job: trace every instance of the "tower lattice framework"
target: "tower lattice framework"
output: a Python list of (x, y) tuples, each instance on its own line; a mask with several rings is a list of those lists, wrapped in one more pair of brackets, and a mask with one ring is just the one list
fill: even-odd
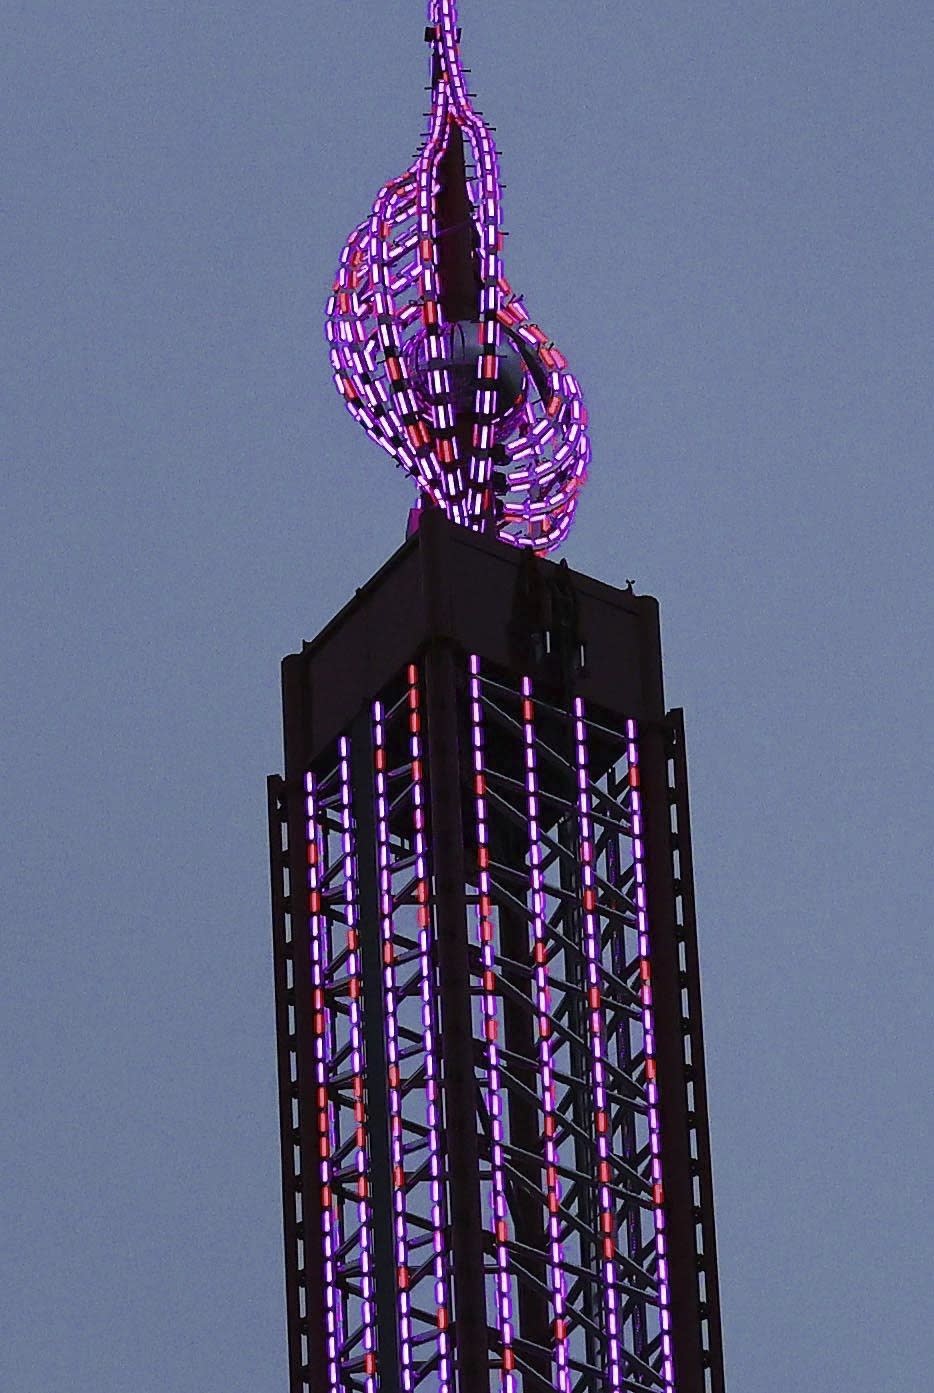
[(269, 794), (291, 1393), (533, 1393), (550, 1388), (565, 1393), (723, 1393), (723, 1375), (682, 714), (664, 709), (656, 602), (597, 582), (450, 524), (437, 512), (315, 641), (284, 662), (285, 776), (269, 779)]

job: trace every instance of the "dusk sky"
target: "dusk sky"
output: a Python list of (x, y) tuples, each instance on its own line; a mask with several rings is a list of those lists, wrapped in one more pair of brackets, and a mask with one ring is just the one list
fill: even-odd
[[(264, 779), (280, 767), (279, 660), (318, 630), (401, 542), (412, 489), (346, 415), (329, 380), (322, 311), (342, 243), (385, 179), (407, 166), (420, 140), (427, 76), (421, 0), (7, 0), (0, 70), (0, 408), (2, 463), (2, 961), (0, 965), (0, 1389), (17, 1393), (286, 1393), (287, 1375)], [(669, 703), (686, 709), (727, 1379), (729, 1393), (920, 1393), (931, 1386), (932, 1321), (931, 571), (933, 10), (929, 0), (769, 0), (641, 3), (461, 0), (465, 59), (504, 156), (507, 276), (569, 359), (590, 404), (595, 461), (565, 556), (576, 569), (660, 597)]]

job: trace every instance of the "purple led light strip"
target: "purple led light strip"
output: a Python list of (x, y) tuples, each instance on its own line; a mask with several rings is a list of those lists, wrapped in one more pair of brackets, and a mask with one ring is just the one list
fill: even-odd
[(314, 1061), (319, 1162), (320, 1202), (325, 1292), (326, 1358), (330, 1393), (341, 1393), (340, 1350), (342, 1339), (341, 1309), (335, 1260), (338, 1243), (335, 1203), (332, 1187), (332, 1154), (333, 1140), (327, 1089), (329, 1021), (324, 988), (325, 968), (327, 956), (327, 931), (322, 909), (321, 886), (321, 852), (315, 775), (308, 773), (305, 780), (306, 802), (306, 851), (308, 867), (308, 897), (312, 988), (314, 1013)]
[(650, 933), (647, 904), (642, 799), (639, 772), (638, 730), (636, 721), (629, 720), (626, 727), (632, 824), (632, 840), (639, 949), (646, 1082), (653, 1191), (655, 1238), (657, 1258), (664, 1387), (666, 1393), (674, 1393), (675, 1383), (671, 1330), (671, 1297), (665, 1219), (652, 986)]
[(387, 1063), (387, 1081), (393, 1214), (401, 1385), (405, 1393), (412, 1389), (412, 1361), (411, 1299), (409, 1292), (409, 1263), (400, 1066), (396, 972), (393, 940), (394, 932), (391, 860), (389, 837), (389, 810), (384, 733), (384, 708), (379, 700), (373, 705), (373, 738), (375, 771), (377, 848)]
[(602, 963), (597, 905), (597, 889), (584, 702), (578, 697), (574, 703), (575, 764), (579, 831), (579, 863), (586, 971), (588, 1033), (590, 1044), (597, 1158), (599, 1249), (602, 1260), (605, 1326), (607, 1332), (609, 1387), (616, 1391), (623, 1387), (622, 1350), (620, 1336), (619, 1296), (616, 1278), (616, 1226), (615, 1205), (611, 1188), (611, 1123), (606, 1081), (606, 1036), (602, 997)]
[(350, 752), (349, 740), (343, 736), (339, 738), (339, 769), (345, 922), (347, 926), (349, 997), (348, 1005), (355, 1122), (355, 1166), (357, 1174), (357, 1203), (360, 1247), (362, 1332), (363, 1338), (364, 1386), (367, 1393), (377, 1393), (377, 1351), (373, 1265), (374, 1259), (370, 1207), (366, 1134), (365, 1089), (362, 1014), (362, 988), (358, 920), (358, 896), (356, 880), (356, 853), (349, 764)]
[(508, 1216), (505, 1173), (502, 1082), (497, 1040), (499, 1031), (495, 968), (494, 928), (491, 892), (489, 837), (484, 760), (484, 733), (482, 711), (479, 657), (470, 656), (470, 696), (471, 734), (477, 846), (478, 906), (477, 914), (482, 968), (482, 1007), (487, 1075), (486, 1098), (491, 1130), (491, 1201), (496, 1269), (496, 1316), (502, 1346), (500, 1386), (504, 1393), (513, 1393), (516, 1386), (511, 1287), (508, 1251)]
[(440, 1087), (435, 1048), (438, 1035), (431, 957), (432, 918), (430, 900), (430, 883), (426, 842), (426, 802), (423, 766), (419, 681), (417, 667), (410, 665), (408, 671), (408, 693), (409, 747), (412, 765), (414, 848), (416, 863), (416, 890), (418, 927), (420, 987), (426, 1080), (426, 1093), (429, 1142), (430, 1206), (439, 1369), (438, 1382), (440, 1393), (449, 1393), (451, 1382), (450, 1315), (451, 1305), (447, 1256), (445, 1251), (446, 1233), (441, 1131)]
[(556, 1136), (558, 1121), (552, 1060), (550, 991), (548, 981), (547, 933), (543, 882), (534, 706), (531, 680), (525, 676), (522, 680), (522, 717), (525, 747), (525, 773), (529, 852), (529, 877), (532, 909), (533, 949), (533, 980), (537, 1015), (546, 1176), (546, 1201), (548, 1210), (549, 1268), (553, 1314), (553, 1354), (559, 1393), (570, 1393), (571, 1383), (568, 1361), (568, 1339), (564, 1258), (561, 1240), (559, 1158)]

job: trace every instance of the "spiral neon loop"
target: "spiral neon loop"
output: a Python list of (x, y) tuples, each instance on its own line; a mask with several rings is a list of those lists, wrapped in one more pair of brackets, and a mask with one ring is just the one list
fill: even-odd
[(586, 408), (578, 384), (561, 352), (534, 322), (505, 277), (502, 265), (501, 184), (492, 132), (472, 106), (460, 55), (456, 0), (429, 0), (426, 36), (431, 48), (432, 96), (429, 126), (415, 163), (379, 191), (369, 217), (352, 232), (344, 248), (327, 310), (326, 329), (335, 383), (353, 417), (417, 484), (422, 506), (436, 506), (460, 524), (543, 554), (561, 544), (568, 534), (590, 458)]

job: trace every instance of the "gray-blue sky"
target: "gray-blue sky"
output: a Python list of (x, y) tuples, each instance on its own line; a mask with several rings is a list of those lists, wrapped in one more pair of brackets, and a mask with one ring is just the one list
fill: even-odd
[[(278, 659), (318, 628), (399, 542), (410, 491), (344, 414), (329, 385), (320, 314), (342, 238), (418, 144), (425, 77), (419, 0), (201, 3), (32, 0), (5, 6), (0, 101), (3, 133), (3, 693), (2, 1242), (0, 1384), (11, 1393), (280, 1393), (285, 1370), (263, 775), (279, 766)], [(581, 569), (661, 596), (670, 701), (687, 707), (729, 1383), (733, 1390), (922, 1388), (929, 1381), (930, 981), (928, 802), (924, 507), (929, 504), (931, 13), (927, 0), (616, 4), (462, 0), (466, 55), (504, 152), (509, 276), (579, 372), (591, 405), (596, 461), (567, 557)]]

